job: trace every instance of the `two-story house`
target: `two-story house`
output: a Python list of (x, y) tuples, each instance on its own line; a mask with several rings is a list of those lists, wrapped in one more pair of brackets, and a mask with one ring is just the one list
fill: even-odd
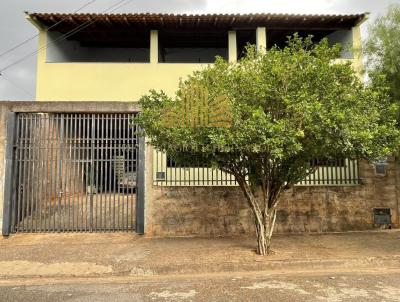
[(234, 62), (241, 56), (247, 43), (256, 44), (267, 49), (273, 45), (284, 46), (288, 36), (298, 32), (301, 36), (313, 35), (315, 42), (327, 36), (331, 44), (340, 42), (348, 49), (343, 52), (343, 58), (353, 60), (355, 67), (359, 68), (361, 64), (361, 57), (352, 55), (351, 48), (360, 48), (360, 24), (365, 20), (365, 15), (338, 16), (263, 14), (235, 15), (189, 15), (143, 14), (98, 15), (84, 14), (50, 14), (30, 13), (28, 18), (40, 31), (36, 99), (42, 101), (136, 101), (150, 89), (161, 89), (173, 95), (180, 78), (206, 64), (212, 63), (217, 55)]
[[(37, 69), (36, 102), (29, 109), (13, 108), (15, 131), (8, 136), (15, 141), (9, 175), (12, 184), (7, 191), (9, 201), (4, 221), (10, 232), (25, 231), (101, 231), (132, 230), (153, 235), (216, 235), (248, 233), (254, 231), (251, 214), (232, 176), (199, 164), (195, 167), (178, 165), (166, 155), (154, 150), (136, 135), (136, 127), (131, 124), (132, 116), (141, 109), (134, 103), (151, 89), (161, 89), (173, 96), (180, 79), (214, 61), (218, 55), (234, 63), (243, 56), (247, 44), (256, 44), (258, 48), (284, 47), (287, 37), (296, 33), (304, 37), (312, 34), (315, 42), (326, 37), (330, 44), (341, 43), (343, 47), (341, 59), (351, 61), (356, 71), (362, 76), (362, 66), (360, 26), (368, 15), (209, 14), (205, 15), (140, 14), (83, 14), (27, 13), (27, 17), (39, 30)], [(398, 172), (393, 165), (377, 165), (345, 159), (332, 162), (319, 162), (316, 172), (283, 197), (277, 219), (277, 232), (315, 232), (368, 229), (381, 225), (399, 226), (399, 206), (396, 176)], [(134, 104), (128, 108), (120, 102)]]

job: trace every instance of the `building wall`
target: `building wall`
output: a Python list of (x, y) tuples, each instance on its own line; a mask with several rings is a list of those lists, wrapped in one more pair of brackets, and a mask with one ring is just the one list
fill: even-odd
[[(45, 49), (38, 53), (36, 100), (41, 101), (138, 101), (141, 96), (147, 93), (151, 89), (162, 89), (168, 94), (173, 96), (178, 86), (180, 78), (186, 76), (194, 71), (204, 67), (204, 65), (188, 63), (183, 64), (167, 63), (157, 63), (158, 53), (157, 49), (150, 52), (150, 63), (140, 63), (84, 62), (46, 63), (47, 50)], [(39, 48), (45, 48), (47, 41), (47, 32), (41, 31), (39, 37)], [(152, 31), (151, 41), (154, 49), (157, 45), (157, 31)]]
[[(39, 35), (39, 49), (37, 65), (37, 77), (36, 100), (41, 101), (137, 101), (151, 89), (162, 90), (172, 97), (175, 93), (180, 80), (195, 71), (204, 68), (208, 64), (192, 63), (159, 63), (158, 34), (157, 30), (152, 30), (150, 36), (150, 63), (142, 63), (127, 62), (123, 63), (107, 62), (51, 62), (55, 59), (59, 61), (61, 53), (51, 43), (46, 50), (46, 45), (52, 40), (42, 28)], [(228, 41), (228, 58), (231, 62), (236, 61), (236, 31), (230, 31), (227, 37)], [(257, 46), (265, 50), (269, 32), (264, 28), (257, 28), (256, 33)], [(359, 48), (361, 41), (359, 26), (355, 26), (348, 34), (347, 40), (352, 42), (354, 48)], [(361, 74), (362, 70), (362, 61), (361, 54), (357, 53), (351, 61), (356, 70)], [(66, 58), (64, 53), (61, 58)]]
[[(282, 233), (313, 232), (325, 232), (367, 230), (379, 228), (373, 224), (373, 207), (389, 207), (392, 211), (392, 219), (393, 227), (399, 227), (399, 197), (398, 182), (399, 170), (392, 159), (385, 175), (376, 175), (374, 166), (365, 162), (360, 163), (360, 176), (363, 184), (352, 186), (297, 186), (283, 194), (279, 205), (275, 231)], [(231, 235), (249, 234), (254, 232), (252, 215), (242, 192), (239, 187), (167, 187), (153, 185), (151, 171), (147, 170), (146, 193), (146, 235), (151, 236)], [(150, 167), (153, 153), (147, 150), (146, 166)]]

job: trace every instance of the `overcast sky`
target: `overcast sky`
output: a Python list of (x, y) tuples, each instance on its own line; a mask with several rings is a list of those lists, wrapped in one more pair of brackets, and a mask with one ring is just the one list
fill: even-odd
[[(155, 12), (178, 13), (254, 13), (258, 12), (320, 14), (330, 14), (334, 13), (342, 14), (371, 12), (370, 20), (362, 28), (363, 39), (367, 36), (368, 25), (380, 14), (384, 13), (389, 5), (395, 3), (400, 4), (400, 0), (275, 0), (132, 0), (126, 5), (114, 12)], [(26, 39), (37, 34), (37, 30), (25, 19), (24, 11), (35, 12), (73, 12), (91, 0), (0, 0), (0, 54)], [(4, 72), (4, 77), (0, 77), (0, 100), (34, 100), (35, 91), (36, 55)], [(0, 57), (0, 69), (37, 49), (37, 38), (7, 55)], [(101, 12), (121, 0), (97, 0), (85, 9), (81, 12)], [(16, 84), (19, 88), (15, 87), (12, 83)]]

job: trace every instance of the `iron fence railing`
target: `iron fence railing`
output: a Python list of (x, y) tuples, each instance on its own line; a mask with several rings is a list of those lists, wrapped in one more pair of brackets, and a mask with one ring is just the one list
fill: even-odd
[(331, 186), (346, 185), (357, 185), (360, 183), (359, 172), (359, 165), (358, 160), (348, 159), (338, 159), (336, 160), (327, 160), (323, 161), (319, 160), (313, 160), (311, 164), (315, 167), (315, 171), (300, 182), (296, 185), (305, 186), (310, 186), (327, 185)]
[[(161, 186), (238, 186), (233, 175), (211, 167), (209, 167), (199, 160), (198, 164), (193, 165), (178, 164), (171, 158), (161, 151), (153, 150), (153, 184)], [(315, 171), (296, 185), (301, 186), (336, 186), (357, 185), (360, 183), (359, 172), (359, 167), (358, 160), (347, 159), (329, 160), (314, 160), (310, 163), (315, 167)]]

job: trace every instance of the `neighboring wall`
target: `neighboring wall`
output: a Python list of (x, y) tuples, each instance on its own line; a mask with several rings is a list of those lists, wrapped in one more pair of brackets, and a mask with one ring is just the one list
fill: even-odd
[[(398, 169), (392, 160), (385, 175), (376, 175), (374, 166), (362, 161), (360, 165), (360, 175), (363, 184), (355, 186), (318, 186), (312, 187), (298, 186), (284, 194), (280, 203), (277, 219), (276, 232), (324, 232), (374, 229), (372, 212), (374, 207), (390, 207), (392, 211), (392, 217), (393, 227), (399, 227), (399, 209), (397, 183)], [(164, 187), (152, 185), (151, 171), (147, 170), (146, 209), (146, 233), (151, 236), (202, 235), (236, 235), (252, 233), (254, 231), (252, 216), (242, 192), (239, 187)], [(152, 154), (148, 149), (146, 166), (150, 167)]]

